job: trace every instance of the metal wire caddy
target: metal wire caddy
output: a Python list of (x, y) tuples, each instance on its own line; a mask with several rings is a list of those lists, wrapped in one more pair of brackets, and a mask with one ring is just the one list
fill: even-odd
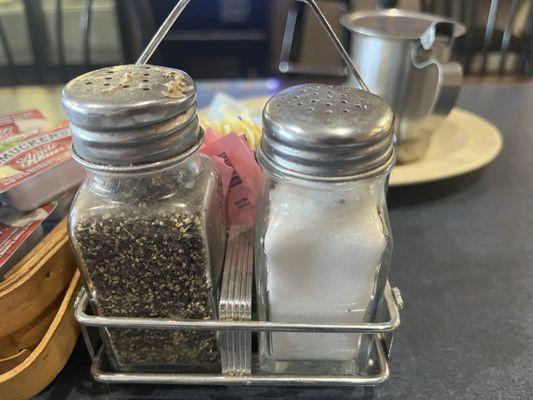
[[(388, 315), (389, 321), (354, 324), (311, 324), (261, 321), (183, 320), (148, 318), (104, 317), (90, 314), (90, 301), (86, 290), (82, 288), (75, 303), (75, 316), (81, 327), (82, 334), (92, 360), (91, 373), (96, 381), (111, 384), (136, 383), (142, 384), (223, 385), (268, 385), (291, 386), (375, 386), (386, 381), (390, 375), (389, 363), (394, 332), (400, 326), (400, 310), (404, 305), (398, 288), (392, 288), (387, 281), (384, 291), (383, 297)], [(226, 375), (222, 373), (139, 372), (121, 372), (113, 370), (107, 360), (106, 354), (99, 342), (99, 329), (103, 328), (182, 330), (232, 331), (263, 332), (350, 333), (372, 334), (376, 359), (370, 358), (369, 365), (375, 365), (378, 373), (370, 375), (342, 375), (272, 374), (262, 371), (257, 360), (257, 354), (253, 355), (252, 373), (248, 375)]]
[[(103, 383), (114, 384), (134, 383), (141, 384), (220, 385), (267, 385), (290, 386), (375, 386), (386, 381), (390, 375), (389, 363), (394, 332), (400, 326), (400, 309), (404, 307), (399, 288), (392, 288), (387, 280), (383, 294), (383, 298), (389, 321), (352, 324), (313, 324), (259, 321), (201, 320), (184, 320), (149, 318), (109, 317), (96, 316), (89, 312), (90, 306), (89, 296), (84, 288), (80, 290), (75, 305), (75, 316), (80, 325), (82, 334), (92, 360), (91, 372), (95, 380)], [(145, 372), (128, 372), (116, 371), (111, 368), (100, 340), (99, 330), (106, 328), (177, 330), (203, 330), (216, 332), (224, 331), (259, 332), (343, 333), (358, 333), (371, 335), (374, 357), (369, 358), (368, 362), (375, 374), (332, 375), (324, 374), (272, 374), (261, 370), (256, 353), (252, 355), (252, 374), (241, 375), (229, 374), (217, 373)], [(369, 90), (352, 61), (318, 6), (315, 0), (297, 0), (309, 6), (358, 83), (363, 90)], [(191, 0), (178, 0), (175, 6), (138, 59), (136, 64), (146, 64), (172, 26)]]

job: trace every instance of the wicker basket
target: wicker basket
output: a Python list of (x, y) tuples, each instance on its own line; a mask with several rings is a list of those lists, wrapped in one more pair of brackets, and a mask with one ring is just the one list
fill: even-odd
[(70, 249), (66, 232), (66, 221), (63, 221), (37, 246), (22, 260), (0, 285), (0, 371), (0, 398), (5, 400), (10, 399), (26, 399), (40, 392), (57, 376), (70, 356), (79, 335), (79, 328), (73, 316), (73, 305), (80, 283), (80, 278)]

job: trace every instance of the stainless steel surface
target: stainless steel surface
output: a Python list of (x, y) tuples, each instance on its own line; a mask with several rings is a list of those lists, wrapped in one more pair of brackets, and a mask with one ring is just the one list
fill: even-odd
[(400, 315), (398, 306), (388, 281), (383, 294), (390, 320), (386, 322), (380, 322), (353, 324), (315, 324), (267, 322), (263, 321), (235, 321), (213, 320), (189, 320), (149, 319), (118, 317), (104, 317), (86, 314), (89, 300), (85, 289), (81, 289), (80, 297), (75, 309), (75, 316), (78, 322), (84, 326), (93, 327), (151, 329), (159, 329), (182, 330), (187, 329), (202, 330), (255, 331), (253, 332), (268, 331), (297, 332), (331, 332), (374, 333), (372, 334), (392, 332), (400, 326)]
[(179, 0), (173, 9), (165, 20), (158, 29), (136, 62), (137, 65), (142, 65), (147, 63), (168, 32), (179, 17), (188, 4), (189, 4), (190, 0)]
[(379, 97), (371, 93), (345, 86), (337, 86), (318, 84), (306, 84), (289, 88), (273, 96), (266, 105), (263, 111), (263, 134), (257, 155), (259, 162), (270, 170), (284, 175), (313, 180), (330, 181), (345, 181), (383, 174), (389, 170), (394, 161), (392, 126), (394, 118), (391, 108)]
[(159, 170), (163, 170), (168, 167), (174, 166), (190, 157), (200, 149), (203, 144), (203, 139), (204, 137), (203, 130), (200, 130), (197, 142), (187, 150), (177, 155), (170, 158), (165, 158), (164, 160), (151, 162), (146, 163), (142, 162), (138, 164), (130, 165), (124, 164), (123, 166), (121, 161), (119, 161), (121, 165), (97, 164), (91, 161), (88, 161), (77, 154), (75, 150), (72, 153), (72, 157), (75, 161), (86, 169), (111, 173), (141, 173)]
[(113, 384), (128, 383), (197, 385), (264, 385), (287, 386), (374, 386), (385, 382), (390, 376), (390, 372), (385, 345), (380, 335), (375, 335), (374, 340), (374, 345), (377, 358), (373, 363), (377, 363), (378, 371), (375, 375), (301, 375), (294, 374), (288, 375), (273, 375), (261, 372), (255, 362), (252, 375), (231, 375), (198, 373), (194, 374), (188, 373), (132, 373), (109, 371), (104, 371), (104, 352), (100, 349), (92, 364), (91, 373), (98, 382)]
[(308, 4), (311, 8), (324, 29), (325, 29), (336, 48), (339, 54), (342, 58), (353, 75), (361, 89), (369, 92), (369, 89), (358, 69), (343, 46), (327, 20), (324, 16), (317, 4), (315, 0), (300, 0)]
[(194, 81), (184, 72), (164, 67), (128, 65), (101, 69), (80, 76), (68, 83), (62, 92), (62, 104), (70, 123), (73, 139), (73, 148), (76, 155), (82, 162), (91, 164), (130, 167), (140, 163), (150, 163), (174, 158), (199, 146), (202, 136), (196, 112), (196, 93)]
[(362, 89), (368, 91), (368, 88), (332, 27), (318, 6), (315, 1), (298, 0), (289, 11), (284, 32), (280, 56), (279, 69), (281, 73), (305, 73), (322, 74), (337, 76), (344, 76), (346, 72), (346, 68), (332, 67), (320, 67), (309, 65), (304, 66), (300, 63), (296, 63), (291, 60), (292, 47), (297, 26), (299, 13), (302, 7), (297, 3), (308, 3), (318, 21), (325, 30), (335, 46), (338, 53)]
[[(347, 52), (342, 45), (336, 34), (318, 6), (315, 0), (297, 0), (308, 4), (324, 29), (327, 33), (340, 55), (352, 73), (359, 86), (364, 90), (368, 91), (368, 88), (358, 71), (355, 65)], [(154, 35), (150, 42), (135, 64), (140, 65), (145, 64), (150, 58), (164, 38), (172, 26), (176, 21), (191, 0), (179, 0), (174, 8)]]
[[(365, 333), (373, 333), (373, 352), (368, 364), (374, 366), (370, 375), (286, 375), (282, 374), (274, 375), (262, 371), (255, 355), (250, 360), (250, 375), (226, 375), (222, 373), (167, 373), (163, 372), (145, 373), (135, 373), (117, 372), (110, 369), (102, 348), (95, 353), (91, 370), (93, 377), (98, 381), (106, 383), (186, 384), (191, 385), (272, 385), (325, 386), (373, 386), (385, 382), (390, 376), (388, 358), (393, 332), (399, 325), (399, 310), (395, 295), (388, 281), (383, 295), (391, 321), (390, 330), (384, 331), (375, 323), (370, 323), (350, 326), (346, 325), (334, 326), (335, 330), (323, 329), (326, 325), (306, 325), (305, 332), (340, 332), (347, 328), (358, 333), (361, 326), (366, 326)], [(89, 332), (98, 332), (88, 327), (107, 327), (168, 329), (159, 324), (157, 319), (113, 318), (104, 318), (86, 315), (85, 311), (88, 306), (88, 297), (85, 289), (81, 289), (74, 306), (76, 318), (80, 323), (83, 336), (89, 349), (93, 352), (95, 344)], [(247, 332), (267, 330), (302, 331), (303, 324), (250, 323), (234, 322), (230, 325), (225, 321), (203, 321), (178, 321), (169, 329), (199, 329), (216, 330), (234, 328)], [(147, 322), (139, 325), (139, 321)], [(394, 292), (398, 292), (396, 287)], [(118, 326), (117, 321), (121, 322)]]
[[(196, 96), (195, 84), (191, 77), (182, 71), (164, 67), (146, 65), (142, 66), (132, 65), (125, 65), (99, 69), (79, 76), (68, 83), (62, 91), (62, 102), (67, 118), (77, 126), (90, 129), (98, 128), (107, 129), (140, 127), (157, 123), (175, 116), (189, 109), (195, 104)], [(172, 83), (174, 75), (183, 77), (187, 90), (174, 96), (164, 94), (168, 89), (168, 85)]]
[[(449, 19), (442, 16), (403, 10), (395, 9), (390, 10), (361, 11), (345, 15), (341, 19), (341, 23), (352, 32), (392, 39), (410, 39), (414, 40), (418, 39), (428, 32), (428, 28), (439, 23), (449, 23), (454, 22)], [(453, 28), (453, 36), (456, 37), (463, 35), (466, 31), (465, 27), (459, 24), (454, 23)]]
[[(80, 328), (83, 339), (91, 360), (94, 360), (97, 354), (101, 339), (98, 330), (87, 330), (83, 324)], [(73, 303), (74, 310), (77, 310), (80, 303), (86, 294), (85, 290), (80, 290), (77, 295), (74, 304)]]
[(451, 46), (455, 37), (464, 34), (464, 27), (446, 18), (399, 10), (380, 10), (359, 12), (342, 16), (341, 23), (352, 32), (351, 56), (372, 92), (384, 98), (393, 108), (395, 116), (395, 133), (397, 137), (397, 157), (400, 162), (408, 162), (418, 159), (425, 153), (432, 133), (440, 124), (452, 108), (459, 92), (462, 74), (460, 65), (454, 62), (449, 62)]
[[(285, 27), (282, 39), (278, 68), (280, 72), (285, 73), (309, 74), (335, 76), (346, 76), (347, 72), (347, 65), (331, 65), (322, 63), (316, 64), (313, 62), (306, 62), (301, 60), (300, 53), (309, 53), (313, 54), (313, 58), (320, 55), (320, 59), (327, 56), (322, 46), (316, 43), (315, 25), (310, 24), (306, 26), (305, 11), (305, 3), (297, 1), (289, 9), (285, 23)], [(338, 3), (334, 2), (336, 14), (337, 15), (340, 6), (342, 13), (347, 12), (344, 2)], [(293, 46), (297, 41), (299, 49), (293, 52)], [(326, 15), (327, 9), (322, 13)], [(309, 37), (310, 32), (313, 37)]]
[[(231, 225), (229, 232), (219, 306), (219, 320), (251, 320), (252, 297), (251, 299), (252, 285), (254, 228), (241, 225)], [(219, 331), (219, 346), (221, 355), (222, 373), (228, 375), (246, 375), (251, 373), (251, 358), (252, 352), (251, 339), (251, 331)]]

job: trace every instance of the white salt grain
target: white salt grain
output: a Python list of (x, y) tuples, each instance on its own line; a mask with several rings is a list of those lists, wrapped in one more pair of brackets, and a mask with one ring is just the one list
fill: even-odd
[[(383, 224), (377, 209), (379, 191), (362, 185), (360, 190), (312, 191), (290, 184), (278, 184), (271, 193), (269, 223), (264, 242), (266, 259), (270, 320), (280, 322), (307, 323), (359, 323), (364, 321), (365, 312), (371, 300), (376, 275), (387, 242), (382, 228)], [(271, 333), (272, 356), (279, 360), (321, 360), (346, 361), (355, 358), (361, 335), (346, 333), (333, 334), (297, 333)]]

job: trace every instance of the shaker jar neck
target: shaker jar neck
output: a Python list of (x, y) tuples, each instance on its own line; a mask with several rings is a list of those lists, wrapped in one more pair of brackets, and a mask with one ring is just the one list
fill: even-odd
[[(316, 203), (319, 208), (322, 205), (327, 205), (333, 202), (341, 204), (345, 201), (355, 202), (359, 205), (365, 205), (382, 207), (386, 204), (386, 197), (389, 174), (380, 175), (358, 180), (338, 182), (332, 182), (312, 181), (300, 179), (281, 177), (268, 172), (265, 176), (264, 190), (268, 192), (275, 190), (279, 193), (284, 193), (282, 197), (278, 196), (266, 195), (270, 202), (275, 202), (277, 199), (283, 202), (291, 198), (293, 203), (304, 204)], [(287, 204), (282, 207), (294, 207), (294, 204)]]
[[(360, 180), (340, 183), (331, 183), (286, 179), (281, 179), (271, 174), (266, 174), (260, 202), (260, 210), (270, 210), (275, 209), (281, 214), (292, 215), (297, 210), (300, 215), (309, 213), (311, 219), (318, 211), (322, 212), (326, 215), (333, 212), (343, 218), (352, 218), (354, 213), (368, 213), (368, 216), (375, 215), (375, 210), (379, 210), (380, 214), (384, 215), (387, 211), (386, 193), (388, 176), (382, 175)], [(263, 225), (270, 222), (262, 222)]]
[(201, 165), (200, 154), (197, 152), (190, 156), (177, 162), (168, 164), (158, 168), (156, 167), (139, 171), (126, 171), (118, 169), (108, 170), (86, 168), (87, 176), (86, 183), (91, 190), (105, 196), (111, 197), (117, 200), (121, 200), (142, 199), (147, 197), (154, 198), (164, 197), (174, 192), (183, 186), (192, 185), (200, 173)]
[(282, 175), (272, 170), (263, 168), (263, 172), (267, 181), (276, 184), (284, 184), (308, 190), (325, 191), (338, 191), (360, 189), (380, 189), (384, 191), (388, 185), (389, 177), (389, 173), (378, 175), (370, 176), (366, 178), (340, 181), (331, 181), (311, 180)]
[(285, 207), (289, 208), (303, 205), (321, 207), (329, 207), (335, 204), (341, 205), (350, 203), (359, 206), (365, 206), (384, 208), (386, 204), (386, 197), (388, 181), (389, 176), (386, 174), (353, 181), (345, 181), (340, 183), (313, 181), (281, 177), (268, 172), (265, 175), (263, 190), (263, 198), (271, 204), (276, 203), (281, 207)]

